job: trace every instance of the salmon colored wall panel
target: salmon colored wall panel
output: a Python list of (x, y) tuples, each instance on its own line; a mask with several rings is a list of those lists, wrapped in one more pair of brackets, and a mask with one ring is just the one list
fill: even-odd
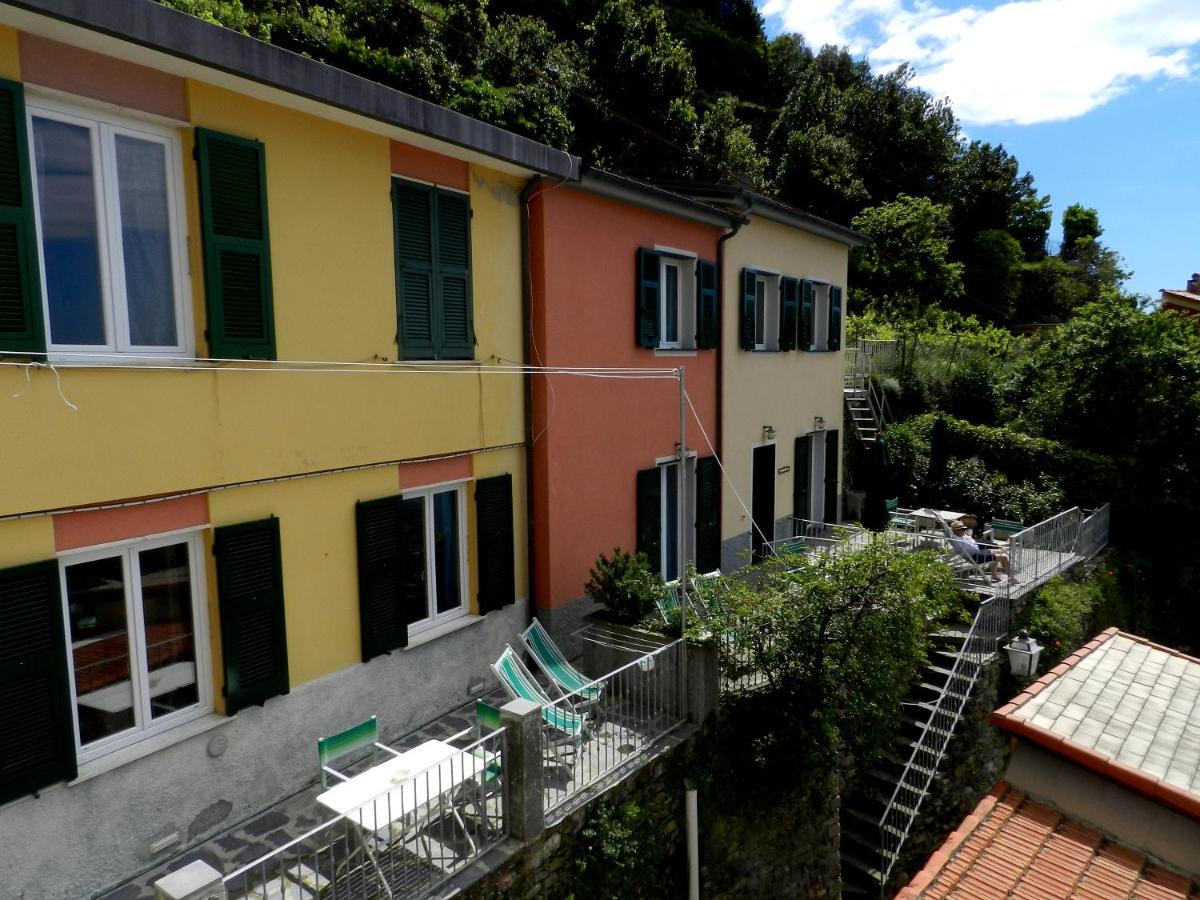
[(21, 73), (23, 81), (183, 121), (188, 119), (185, 82), (182, 78), (121, 60), (73, 47), (23, 32), (20, 36), (20, 57)]
[(399, 488), (403, 490), (469, 478), (472, 474), (471, 457), (463, 456), (454, 458), (421, 463), (404, 464), (399, 466)]
[(469, 168), (466, 162), (400, 142), (392, 141), (391, 146), (391, 167), (393, 174), (436, 184), (445, 187), (465, 191), (470, 190)]
[[(559, 375), (534, 379), (535, 476), (535, 533), (539, 579), (535, 593), (537, 605), (547, 608), (580, 596), (596, 556), (615, 547), (634, 550), (636, 518), (636, 472), (675, 452), (679, 431), (679, 395), (675, 380), (612, 380)], [(636, 249), (657, 246), (695, 252), (701, 259), (714, 260), (721, 230), (564, 187), (547, 191), (535, 198), (532, 222), (537, 239), (533, 256), (535, 295), (533, 329), (542, 365), (684, 368), (687, 390), (707, 433), (715, 440), (716, 350), (668, 355), (635, 344), (634, 315)], [(701, 455), (710, 454), (699, 427), (688, 411), (687, 445)]]
[(196, 496), (180, 498), (124, 508), (65, 513), (53, 517), (55, 549), (59, 552), (209, 524), (208, 498), (206, 494)]

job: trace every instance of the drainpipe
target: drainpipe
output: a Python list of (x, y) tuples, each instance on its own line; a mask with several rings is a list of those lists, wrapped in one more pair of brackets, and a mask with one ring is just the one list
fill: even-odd
[[(718, 324), (719, 329), (716, 353), (716, 394), (715, 451), (723, 460), (724, 456), (723, 434), (724, 404), (723, 392), (725, 343), (723, 338), (724, 324), (725, 246), (725, 242), (734, 237), (747, 222), (743, 214), (732, 220), (731, 229), (719, 238), (717, 244)], [(718, 532), (722, 526), (718, 523)]]
[[(522, 363), (527, 367), (531, 365), (533, 292), (531, 250), (530, 203), (543, 178), (536, 174), (528, 180), (520, 195), (520, 220), (523, 334)], [(535, 574), (534, 505), (534, 484), (532, 391), (533, 375), (527, 368), (523, 376), (524, 388), (524, 438), (526, 450), (525, 469), (527, 568), (529, 603), (529, 621), (533, 619), (536, 606), (534, 594)]]

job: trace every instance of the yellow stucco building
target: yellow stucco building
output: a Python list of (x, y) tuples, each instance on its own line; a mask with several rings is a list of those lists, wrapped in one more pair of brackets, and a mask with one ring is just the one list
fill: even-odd
[[(400, 734), (469, 699), (491, 677), (487, 665), (527, 620), (524, 385), (509, 369), (524, 355), (519, 193), (532, 175), (576, 176), (579, 161), (559, 152), (157, 5), (95, 4), (75, 15), (0, 6), (0, 392), (6, 436), (0, 480), (1, 720), (22, 746), (0, 763), (0, 839), (11, 862), (0, 875), (6, 895), (82, 897), (313, 779), (317, 739), (376, 714), (383, 735)], [(62, 847), (49, 861), (36, 848)]]

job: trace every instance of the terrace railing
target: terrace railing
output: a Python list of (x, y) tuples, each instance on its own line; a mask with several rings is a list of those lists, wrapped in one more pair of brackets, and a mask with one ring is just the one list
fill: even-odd
[(1003, 580), (992, 596), (981, 603), (949, 674), (880, 819), (881, 881), (885, 886), (927, 794), (977, 680), (1010, 631), (1013, 598), (1099, 552), (1108, 541), (1109, 509), (1108, 504), (1086, 515), (1078, 508), (1069, 509), (1014, 535), (1009, 545), (1011, 567), (1019, 581)]
[[(426, 897), (448, 878), (494, 847), (505, 835), (506, 799), (503, 792), (504, 736), (503, 727), (471, 741), (456, 752), (343, 815), (333, 818), (223, 878), (230, 900), (277, 897), (384, 898), (411, 900)], [(461, 778), (464, 771), (478, 773), (469, 779)]]
[[(684, 724), (686, 716), (681, 680), (682, 667), (686, 664), (685, 641), (679, 638), (634, 660), (573, 693), (564, 696), (547, 709), (543, 719), (543, 745), (545, 753), (543, 807), (547, 825), (560, 820), (583, 792), (620, 770), (625, 770), (665, 735)], [(573, 736), (555, 725), (568, 720), (573, 712), (587, 715), (582, 733)]]

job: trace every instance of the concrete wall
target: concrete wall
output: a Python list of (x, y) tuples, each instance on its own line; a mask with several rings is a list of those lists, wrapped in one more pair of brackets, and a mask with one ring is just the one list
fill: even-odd
[[(679, 399), (675, 380), (631, 381), (554, 376), (533, 379), (535, 568), (534, 593), (536, 605), (552, 621), (565, 621), (559, 607), (571, 601), (588, 608), (582, 590), (597, 556), (618, 547), (631, 551), (636, 547), (636, 472), (675, 452), (679, 436)], [(637, 346), (635, 338), (636, 259), (638, 247), (671, 247), (713, 261), (721, 229), (601, 197), (574, 188), (545, 186), (531, 202), (533, 300), (533, 333), (537, 365), (684, 369), (687, 389), (705, 430), (715, 439), (716, 395), (716, 350), (665, 353)], [(701, 455), (709, 455), (700, 428), (688, 411), (687, 443)]]
[[(840, 429), (842, 445), (849, 437), (843, 428), (843, 352), (751, 351), (740, 349), (739, 338), (742, 269), (749, 268), (768, 270), (799, 278), (807, 278), (845, 287), (847, 283), (848, 247), (754, 216), (726, 245), (722, 307), (723, 370), (722, 374), (723, 458), (726, 473), (733, 485), (726, 483), (722, 500), (722, 537), (731, 555), (744, 543), (748, 551), (752, 489), (752, 447), (764, 443), (764, 425), (775, 427), (776, 469), (793, 466), (795, 437), (814, 431), (815, 416), (823, 417), (827, 429)], [(792, 512), (794, 470), (776, 475), (775, 512), (779, 518)], [(728, 555), (723, 545), (722, 564)]]

